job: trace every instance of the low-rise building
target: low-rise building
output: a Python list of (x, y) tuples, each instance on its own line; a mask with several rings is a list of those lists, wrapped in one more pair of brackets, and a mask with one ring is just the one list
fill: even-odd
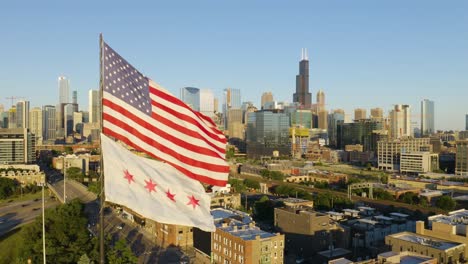
[(308, 200), (297, 198), (287, 197), (289, 198), (280, 198), (275, 201), (279, 202), (283, 202), (286, 207), (296, 208), (301, 207), (308, 207), (313, 208), (314, 203), (312, 200)]
[(211, 197), (211, 208), (220, 207), (222, 207), (234, 209), (238, 209), (241, 205), (241, 194), (239, 193), (226, 193), (218, 192)]
[(314, 211), (312, 208), (304, 207), (298, 208), (285, 207), (274, 209), (274, 225), (277, 230), (285, 234), (287, 242), (287, 251), (299, 258), (303, 258), (308, 259), (314, 256), (317, 252), (328, 249), (331, 244), (337, 247), (346, 247), (348, 244), (347, 236), (344, 229), (337, 223), (331, 220), (329, 215)]
[(400, 172), (407, 174), (413, 174), (417, 175), (421, 173), (431, 172), (435, 170), (439, 169), (439, 160), (438, 154), (427, 152), (402, 152), (400, 159)]
[(456, 242), (449, 240), (436, 238), (431, 236), (427, 236), (410, 232), (395, 233), (397, 234), (388, 235), (385, 239), (386, 244), (390, 247), (393, 252), (403, 252), (405, 251), (412, 252), (437, 259), (439, 263), (459, 263), (465, 259), (465, 243)]
[(194, 245), (197, 252), (197, 256), (196, 263), (207, 263), (207, 259), (211, 259), (211, 263), (241, 263), (239, 264), (268, 263), (276, 264), (284, 263), (284, 250), (285, 242), (284, 235), (277, 233), (272, 233), (264, 231), (257, 227), (250, 216), (246, 213), (218, 208), (211, 211), (215, 221), (216, 231), (212, 233), (204, 232), (196, 229), (194, 235)]

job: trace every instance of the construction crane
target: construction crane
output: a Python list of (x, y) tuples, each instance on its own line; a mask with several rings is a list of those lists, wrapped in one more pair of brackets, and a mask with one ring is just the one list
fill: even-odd
[(19, 99), (25, 99), (25, 97), (24, 97), (10, 96), (12, 97), (7, 97), (4, 99), (11, 100), (11, 106), (15, 105), (14, 104), (14, 100)]

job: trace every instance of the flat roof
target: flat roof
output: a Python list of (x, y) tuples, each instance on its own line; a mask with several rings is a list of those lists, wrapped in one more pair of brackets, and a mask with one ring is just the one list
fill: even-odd
[[(340, 248), (336, 248), (332, 250), (331, 255), (332, 257), (341, 256), (351, 253), (352, 252), (346, 249)], [(325, 257), (329, 258), (330, 256), (330, 250), (325, 250), (327, 251), (322, 251), (317, 253)]]
[(335, 216), (342, 216), (345, 214), (341, 213), (332, 211), (328, 211), (330, 212), (327, 212), (327, 214)]
[(365, 210), (375, 210), (375, 208), (365, 206), (361, 206), (359, 207), (358, 208), (358, 209)]
[(297, 198), (293, 198), (289, 197), (291, 198), (281, 198), (276, 200), (286, 202), (293, 203), (301, 203), (310, 202), (312, 203), (313, 201)]
[(330, 264), (350, 264), (354, 262), (352, 261), (351, 261), (345, 258), (337, 258), (339, 259), (331, 260), (327, 263)]
[(445, 250), (456, 247), (463, 244), (460, 243), (443, 240), (431, 237), (428, 237), (413, 233), (406, 232), (402, 232), (404, 233), (401, 233), (390, 235), (392, 237), (407, 241), (413, 243), (424, 245), (440, 250)]
[(350, 209), (344, 209), (341, 211), (345, 212), (356, 213), (356, 214), (360, 212), (358, 210)]
[(452, 225), (468, 225), (468, 210), (464, 209), (460, 209), (460, 210), (449, 212), (449, 215), (441, 215), (441, 214), (429, 217), (428, 220), (434, 222), (439, 222)]
[(423, 263), (431, 259), (432, 258), (419, 256), (413, 256), (409, 255), (407, 256), (401, 256), (400, 259), (400, 264), (418, 264)]
[(374, 225), (379, 223), (378, 222), (373, 220), (367, 219), (358, 219), (357, 221), (362, 223)]
[(401, 217), (405, 218), (409, 216), (410, 215), (404, 214), (400, 214), (402, 213), (393, 212), (395, 213), (390, 213), (391, 216), (400, 217)]
[[(261, 230), (260, 227), (248, 225), (254, 222), (248, 214), (240, 211), (233, 211), (221, 208), (217, 209), (213, 209), (211, 212), (215, 221), (215, 226), (219, 229), (229, 233), (234, 236), (239, 237), (244, 240), (255, 240), (258, 235), (261, 238), (268, 238), (276, 236), (276, 234), (271, 233)], [(222, 224), (226, 224), (224, 228)]]
[(380, 216), (376, 216), (374, 217), (375, 219), (384, 220), (390, 221), (394, 219), (393, 218), (384, 216), (382, 215), (378, 215)]

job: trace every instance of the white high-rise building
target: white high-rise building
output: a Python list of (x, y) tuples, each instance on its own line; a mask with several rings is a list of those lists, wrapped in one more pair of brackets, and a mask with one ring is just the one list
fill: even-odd
[(399, 104), (394, 106), (394, 109), (390, 112), (391, 126), (391, 136), (396, 139), (403, 137), (413, 137), (413, 131), (411, 125), (411, 110), (409, 105), (401, 105)]
[(100, 121), (101, 116), (100, 105), (101, 104), (100, 95), (98, 90), (89, 90), (88, 94), (89, 98), (89, 110), (88, 108), (89, 114), (89, 123), (99, 123)]
[(59, 76), (58, 80), (59, 96), (59, 104), (63, 104), (71, 102), (70, 101), (69, 95), (70, 89), (69, 80), (64, 76)]
[(36, 139), (36, 143), (39, 144), (42, 142), (43, 138), (43, 113), (41, 108), (40, 107), (36, 107), (32, 109), (31, 108), (29, 115), (29, 124), (30, 132), (34, 135)]
[(29, 128), (29, 111), (30, 105), (29, 101), (18, 101), (16, 105), (16, 127), (21, 128)]
[(424, 99), (421, 103), (421, 135), (425, 136), (433, 134), (435, 132), (434, 123), (434, 101), (428, 100), (429, 99)]
[(199, 98), (199, 105), (200, 109), (199, 111), (203, 114), (212, 118), (214, 117), (214, 110), (215, 112), (214, 103), (214, 93), (209, 89), (200, 89)]

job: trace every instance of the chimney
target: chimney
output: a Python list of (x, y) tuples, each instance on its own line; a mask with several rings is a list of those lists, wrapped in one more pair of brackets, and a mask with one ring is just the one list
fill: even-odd
[(416, 221), (416, 233), (419, 234), (424, 235), (425, 228), (424, 227), (424, 221)]

